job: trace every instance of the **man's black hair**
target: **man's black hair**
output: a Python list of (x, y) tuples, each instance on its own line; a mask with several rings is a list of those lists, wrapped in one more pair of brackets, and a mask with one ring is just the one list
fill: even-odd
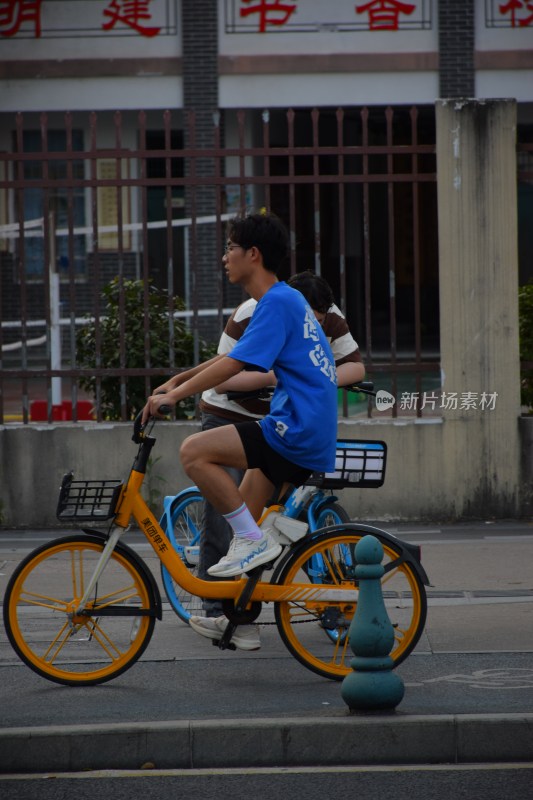
[(270, 212), (252, 214), (241, 217), (236, 217), (228, 221), (227, 235), (229, 240), (247, 249), (255, 246), (261, 253), (265, 269), (277, 274), (289, 252), (289, 239), (287, 229), (281, 220), (274, 214)]
[(330, 286), (325, 279), (309, 270), (296, 274), (290, 277), (287, 282), (292, 288), (296, 289), (302, 293), (313, 310), (325, 314), (334, 303), (334, 296)]

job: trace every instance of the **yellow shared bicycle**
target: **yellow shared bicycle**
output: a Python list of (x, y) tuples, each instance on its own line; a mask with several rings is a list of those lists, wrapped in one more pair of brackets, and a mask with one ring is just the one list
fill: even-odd
[[(361, 538), (371, 532), (384, 545), (383, 595), (396, 636), (391, 656), (397, 665), (413, 650), (423, 631), (427, 609), (425, 587), (429, 582), (420, 561), (419, 548), (375, 527), (352, 522), (306, 533), (307, 525), (288, 527), (279, 505), (266, 510), (264, 520), (285, 548), (274, 565), (261, 566), (238, 578), (213, 582), (201, 580), (190, 572), (140, 494), (150, 453), (156, 441), (151, 434), (155, 419), (142, 428), (139, 415), (134, 424), (133, 441), (140, 446), (126, 481), (75, 481), (71, 473), (62, 478), (57, 517), (74, 522), (107, 520), (107, 531), (88, 529), (51, 541), (33, 551), (15, 569), (5, 593), (3, 610), (6, 632), (16, 653), (36, 673), (59, 684), (88, 685), (105, 682), (128, 670), (146, 650), (157, 619), (162, 619), (162, 601), (156, 580), (141, 557), (121, 540), (134, 520), (177, 585), (199, 597), (222, 598), (224, 611), (230, 622), (217, 646), (227, 649), (236, 626), (257, 621), (265, 604), (273, 604), (275, 624), (286, 647), (301, 664), (319, 675), (340, 680), (349, 672), (352, 654), (347, 633), (358, 603), (355, 548)], [(362, 449), (362, 462), (354, 473), (363, 481), (365, 473), (376, 476), (376, 457), (372, 449)], [(347, 452), (353, 467), (355, 454), (353, 447)], [(271, 580), (262, 579), (266, 570)]]

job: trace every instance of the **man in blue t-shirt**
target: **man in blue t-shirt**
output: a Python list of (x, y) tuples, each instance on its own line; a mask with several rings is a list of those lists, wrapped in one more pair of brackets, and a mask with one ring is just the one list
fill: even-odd
[[(207, 571), (218, 578), (234, 577), (275, 559), (282, 547), (257, 526), (257, 522), (275, 487), (285, 483), (301, 485), (313, 471), (332, 471), (335, 462), (337, 414), (337, 385), (334, 359), (327, 341), (310, 307), (301, 293), (278, 281), (277, 272), (288, 252), (288, 234), (281, 221), (274, 214), (254, 214), (230, 220), (223, 263), (229, 282), (240, 285), (258, 302), (248, 329), (230, 353), (218, 356), (170, 379), (149, 398), (143, 413), (143, 423), (163, 405), (170, 405), (222, 383), (243, 370), (274, 371), (277, 381), (269, 413), (262, 421), (248, 421), (196, 433), (183, 442), (180, 455), (185, 472), (197, 485), (206, 499), (225, 517), (233, 530), (234, 536), (227, 555)], [(220, 638), (228, 621), (222, 617), (215, 619), (194, 618), (190, 621), (193, 628), (209, 638)], [(236, 630), (231, 642), (244, 649), (258, 649), (258, 638), (242, 637)], [(247, 470), (239, 488), (221, 465)]]

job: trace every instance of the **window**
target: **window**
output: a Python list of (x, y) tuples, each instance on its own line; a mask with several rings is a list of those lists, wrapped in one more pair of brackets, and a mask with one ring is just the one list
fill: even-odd
[[(37, 130), (23, 131), (23, 153), (40, 153), (39, 159), (22, 162), (23, 179), (28, 183), (22, 191), (23, 217), (25, 222), (52, 216), (55, 228), (55, 264), (59, 273), (68, 273), (72, 257), (74, 273), (85, 273), (85, 234), (75, 234), (69, 247), (69, 223), (73, 229), (84, 225), (84, 190), (82, 186), (72, 187), (58, 186), (56, 182), (68, 179), (70, 168), (73, 181), (84, 179), (83, 161), (79, 159), (45, 158), (41, 155), (43, 150), (41, 132)], [(26, 233), (24, 243), (24, 255), (25, 273), (28, 278), (39, 278), (43, 275), (45, 259), (42, 229)], [(68, 157), (66, 131), (48, 130), (47, 135), (47, 152), (52, 153), (61, 153)], [(80, 152), (83, 148), (83, 131), (72, 131), (72, 150)], [(40, 181), (42, 185), (31, 187), (31, 181)], [(18, 175), (19, 164), (15, 164), (15, 170)]]

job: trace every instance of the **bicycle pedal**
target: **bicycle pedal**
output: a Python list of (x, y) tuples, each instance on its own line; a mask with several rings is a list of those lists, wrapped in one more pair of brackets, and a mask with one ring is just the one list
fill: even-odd
[(248, 580), (254, 579), (258, 580), (260, 578), (262, 571), (269, 565), (263, 564), (255, 567), (241, 574)]
[(262, 571), (267, 570), (273, 570), (275, 563), (274, 559), (273, 561), (263, 564), (251, 570), (244, 574), (248, 577), (256, 575), (256, 571), (259, 572), (259, 578)]
[(228, 649), (229, 650), (237, 650), (236, 645), (230, 642), (226, 644), (224, 643), (222, 639), (218, 639), (220, 640), (210, 640), (212, 641), (212, 645), (217, 647), (219, 649), (224, 650)]

